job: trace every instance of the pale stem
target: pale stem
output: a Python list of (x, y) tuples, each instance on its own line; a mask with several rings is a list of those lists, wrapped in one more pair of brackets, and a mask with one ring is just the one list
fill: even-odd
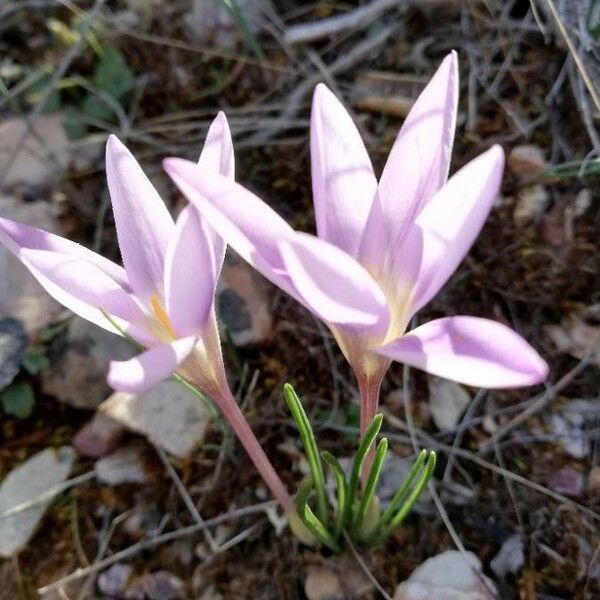
[[(381, 374), (377, 374), (372, 377), (361, 376), (357, 377), (359, 390), (360, 412), (360, 432), (361, 440), (378, 410), (380, 390), (385, 371)], [(361, 484), (363, 489), (367, 482), (369, 473), (373, 462), (375, 450), (375, 444), (373, 444), (365, 459), (361, 473)]]
[(268, 458), (249, 425), (236, 400), (227, 386), (223, 385), (211, 395), (223, 415), (240, 441), (262, 478), (274, 497), (288, 515), (295, 513), (295, 505), (285, 486)]

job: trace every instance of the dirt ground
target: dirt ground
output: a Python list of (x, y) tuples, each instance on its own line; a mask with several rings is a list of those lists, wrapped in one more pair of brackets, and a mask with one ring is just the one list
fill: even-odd
[[(389, 594), (424, 560), (459, 544), (478, 556), (502, 599), (590, 599), (600, 597), (599, 343), (600, 339), (599, 176), (600, 2), (561, 0), (405, 1), (313, 40), (297, 28), (380, 2), (240, 2), (241, 20), (232, 19), (219, 1), (195, 14), (190, 1), (167, 2), (131, 0), (86, 2), (7, 0), (0, 7), (0, 119), (36, 118), (58, 112), (70, 125), (69, 155), (44, 157), (57, 167), (52, 176), (33, 183), (10, 180), (15, 139), (0, 141), (0, 193), (25, 204), (50, 204), (64, 234), (118, 261), (114, 224), (108, 206), (102, 154), (92, 152), (113, 131), (124, 140), (174, 209), (183, 202), (159, 166), (165, 155), (196, 157), (215, 111), (226, 110), (234, 139), (237, 179), (258, 193), (297, 229), (314, 230), (308, 147), (309, 102), (315, 83), (325, 80), (353, 112), (379, 174), (409, 105), (442, 59), (453, 48), (460, 59), (460, 110), (451, 173), (496, 142), (509, 156), (501, 196), (472, 251), (439, 296), (418, 315), (421, 322), (444, 315), (467, 314), (503, 320), (525, 337), (549, 363), (552, 370), (547, 385), (511, 391), (470, 392), (476, 402), (451, 431), (440, 431), (431, 420), (427, 375), (393, 365), (382, 390), (386, 432), (398, 457), (411, 455), (410, 428), (421, 444), (439, 451), (436, 485), (442, 510), (429, 497), (383, 547), (360, 551), (363, 567), (349, 549), (339, 557), (303, 546), (285, 529), (278, 534), (263, 511), (243, 512), (218, 527), (217, 534), (234, 541), (219, 554), (202, 548), (202, 533), (183, 531), (195, 523), (168, 471), (150, 445), (143, 449), (150, 482), (113, 486), (87, 480), (64, 491), (53, 501), (32, 541), (17, 557), (0, 564), (0, 599), (37, 597), (36, 590), (84, 567), (89, 574), (48, 593), (43, 598), (104, 598), (96, 577), (115, 563), (127, 563), (136, 575), (165, 571), (184, 584), (184, 598), (307, 598), (307, 577), (317, 570), (352, 581), (355, 597), (347, 590), (313, 597), (380, 598), (365, 571)], [(249, 345), (224, 344), (230, 374), (252, 426), (291, 490), (302, 478), (296, 431), (281, 398), (281, 384), (290, 380), (301, 393), (322, 446), (343, 457), (353, 453), (357, 418), (357, 394), (352, 374), (325, 327), (280, 291), (268, 286), (268, 309), (273, 318), (270, 340)], [(205, 520), (269, 499), (259, 477), (236, 442), (225, 444), (218, 427), (212, 427), (203, 445), (187, 459), (170, 458), (172, 465)], [(60, 330), (46, 344), (51, 357), (40, 373), (18, 375), (35, 390), (35, 405), (27, 419), (0, 413), (0, 478), (37, 451), (70, 443), (93, 413), (69, 406), (42, 391), (40, 380), (67, 345)], [(489, 565), (511, 535), (525, 554), (515, 569), (500, 578)], [(95, 43), (119, 50), (108, 74), (98, 76)], [(95, 461), (79, 457), (72, 476), (89, 472)], [(93, 102), (108, 93), (108, 112)]]

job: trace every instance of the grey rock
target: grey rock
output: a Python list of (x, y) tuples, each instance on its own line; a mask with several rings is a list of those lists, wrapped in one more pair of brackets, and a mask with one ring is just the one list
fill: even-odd
[(145, 484), (149, 479), (143, 454), (143, 449), (138, 444), (122, 448), (99, 460), (95, 464), (94, 469), (97, 479), (101, 482), (110, 485), (119, 485), (131, 483)]
[(19, 320), (12, 318), (2, 318), (0, 321), (0, 389), (2, 389), (10, 384), (19, 371), (21, 363), (25, 355), (28, 340), (23, 325)]
[[(2, 482), (0, 489), (0, 515), (45, 494), (67, 479), (71, 470), (75, 456), (74, 450), (70, 447), (62, 447), (57, 450), (49, 448), (38, 453), (10, 472)], [(15, 555), (26, 546), (33, 535), (47, 508), (52, 500), (52, 496), (46, 496), (33, 505), (0, 518), (0, 556), (7, 557)]]
[(125, 430), (121, 424), (101, 412), (97, 412), (91, 420), (82, 427), (76, 435), (73, 441), (75, 447), (80, 454), (95, 458), (99, 458), (105, 456), (117, 448), (124, 434)]

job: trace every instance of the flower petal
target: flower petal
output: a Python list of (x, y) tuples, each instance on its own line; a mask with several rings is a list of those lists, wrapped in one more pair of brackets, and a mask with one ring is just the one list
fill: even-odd
[(263, 201), (240, 185), (229, 179), (219, 175), (207, 175), (192, 162), (175, 158), (164, 160), (164, 168), (182, 192), (200, 213), (201, 217), (239, 254), (250, 264), (274, 283), (290, 293), (289, 287), (282, 272), (284, 268), (278, 246), (279, 242), (294, 235), (292, 228)]
[(536, 351), (522, 338), (512, 330), (501, 323), (477, 317), (459, 316), (438, 319), (425, 324), (375, 351), (384, 356), (426, 371), (432, 374), (468, 385), (489, 388), (510, 388), (532, 385), (544, 381), (548, 374), (548, 366)]
[(389, 319), (386, 299), (383, 293), (369, 273), (347, 253), (332, 244), (308, 234), (298, 233), (292, 239), (284, 241), (280, 244), (282, 255), (289, 275), (306, 306), (326, 322), (341, 325), (370, 328), (374, 334), (385, 335)]
[(190, 337), (177, 340), (167, 345), (162, 345), (148, 350), (129, 360), (120, 362), (111, 361), (107, 379), (110, 386), (117, 391), (132, 393), (143, 393), (161, 381), (169, 377), (177, 368), (191, 353), (196, 343), (196, 338)]
[(398, 135), (387, 160), (378, 186), (377, 199), (372, 208), (361, 244), (361, 256), (364, 263), (382, 264), (384, 254), (394, 254), (408, 227), (423, 207), (445, 183), (448, 175), (456, 123), (458, 100), (458, 59), (454, 50), (444, 60), (428, 84), (416, 100)]
[(125, 289), (130, 289), (125, 270), (120, 266), (79, 244), (49, 232), (4, 218), (0, 218), (0, 241), (19, 259), (21, 249), (25, 248), (52, 251), (74, 256), (93, 264), (114, 280)]
[(352, 119), (342, 104), (324, 84), (320, 84), (315, 87), (311, 115), (310, 136), (312, 183), (317, 230), (319, 237), (328, 241), (356, 257), (363, 231), (377, 187), (377, 183), (369, 156), (359, 133)]
[(82, 317), (110, 331), (115, 330), (101, 310), (130, 324), (141, 324), (145, 320), (142, 311), (126, 290), (93, 263), (83, 260), (77, 256), (50, 251), (25, 248), (20, 251), (21, 260), (51, 296), (70, 310)]
[(127, 274), (133, 288), (142, 299), (146, 300), (154, 294), (162, 293), (162, 282), (165, 258), (169, 239), (174, 234), (174, 223), (165, 205), (135, 159), (123, 144), (112, 134), (108, 140), (106, 151), (106, 171), (121, 254)]
[(415, 226), (421, 230), (420, 234), (411, 235), (410, 230), (399, 251), (399, 255), (414, 258), (416, 252), (413, 246), (416, 239), (418, 244), (422, 244), (422, 254), (419, 258), (420, 264), (412, 300), (414, 313), (426, 304), (440, 289), (454, 272), (476, 239), (487, 217), (498, 194), (501, 183), (504, 164), (504, 154), (501, 146), (494, 146), (459, 170), (425, 207), (417, 218)]
[(220, 111), (215, 118), (209, 127), (203, 148), (198, 161), (198, 165), (209, 172), (216, 172), (222, 175), (233, 179), (235, 166), (233, 145), (229, 126), (224, 112)]
[(212, 309), (217, 280), (217, 271), (214, 244), (214, 237), (209, 230), (208, 224), (202, 221), (194, 206), (188, 205), (181, 213), (176, 223), (176, 231), (168, 248), (165, 269), (165, 294), (166, 310), (175, 332), (180, 336), (199, 335)]

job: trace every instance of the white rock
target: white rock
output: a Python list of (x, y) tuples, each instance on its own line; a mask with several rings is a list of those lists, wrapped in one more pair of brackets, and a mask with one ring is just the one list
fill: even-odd
[[(0, 515), (5, 512), (40, 496), (66, 480), (71, 470), (75, 456), (74, 450), (70, 447), (62, 447), (57, 450), (49, 448), (35, 455), (9, 473), (3, 481), (0, 487)], [(36, 529), (52, 499), (51, 497), (41, 501), (30, 507), (5, 517), (0, 517), (0, 556), (7, 557), (15, 555), (26, 546)]]
[(517, 176), (525, 178), (535, 177), (548, 167), (542, 150), (537, 146), (527, 144), (514, 147), (509, 153), (507, 161), (509, 167)]
[(453, 429), (457, 424), (460, 417), (470, 402), (471, 398), (470, 394), (461, 386), (457, 383), (452, 381), (436, 377), (430, 376), (428, 380), (429, 394), (429, 402), (432, 418), (438, 429), (444, 431)]
[[(4, 183), (6, 187), (19, 183), (30, 185), (42, 185), (61, 172), (69, 165), (69, 142), (63, 127), (63, 115), (56, 113), (39, 116), (33, 123), (35, 134), (29, 133), (24, 146), (17, 156), (16, 160), (5, 176)], [(12, 155), (16, 143), (27, 129), (25, 121), (20, 118), (11, 118), (3, 121), (0, 125), (0, 165), (4, 166)]]
[(331, 569), (324, 567), (316, 566), (309, 568), (308, 575), (305, 582), (305, 593), (308, 600), (333, 600), (338, 599), (342, 600), (344, 596), (340, 578), (336, 572)]
[[(53, 300), (28, 271), (4, 246), (0, 245), (0, 279), (2, 283), (0, 287), (0, 316), (12, 316), (22, 321), (28, 333), (33, 336), (40, 330), (58, 318), (65, 311), (58, 303)], [(54, 214), (54, 210), (51, 204), (42, 201), (26, 202), (13, 196), (0, 195), (0, 215), (4, 217), (46, 230), (55, 233), (59, 233), (59, 226)]]
[(113, 393), (98, 409), (123, 424), (126, 428), (145, 435), (152, 442), (176, 456), (184, 458), (191, 454), (203, 439), (210, 417), (208, 411), (198, 398), (174, 381), (164, 381), (141, 396), (123, 393)]
[(120, 485), (130, 483), (138, 483), (140, 484), (148, 482), (148, 474), (143, 455), (143, 449), (138, 445), (132, 445), (119, 449), (105, 457), (101, 458), (95, 463), (94, 468), (96, 478), (101, 482), (110, 485)]
[(427, 560), (414, 571), (407, 580), (398, 586), (394, 596), (394, 600), (493, 600), (495, 596), (495, 589), (491, 581), (481, 574), (481, 561), (472, 553), (466, 552), (469, 565), (459, 551), (446, 551)]
[(522, 227), (531, 223), (537, 216), (542, 214), (549, 201), (549, 195), (547, 190), (542, 185), (538, 185), (529, 186), (522, 188), (517, 195), (517, 202), (513, 214), (513, 220), (517, 226)]
[(523, 565), (525, 560), (524, 553), (524, 545), (521, 535), (517, 533), (507, 538), (502, 545), (497, 555), (491, 560), (490, 565), (491, 569), (499, 578), (503, 578), (508, 574), (515, 574), (519, 572)]

